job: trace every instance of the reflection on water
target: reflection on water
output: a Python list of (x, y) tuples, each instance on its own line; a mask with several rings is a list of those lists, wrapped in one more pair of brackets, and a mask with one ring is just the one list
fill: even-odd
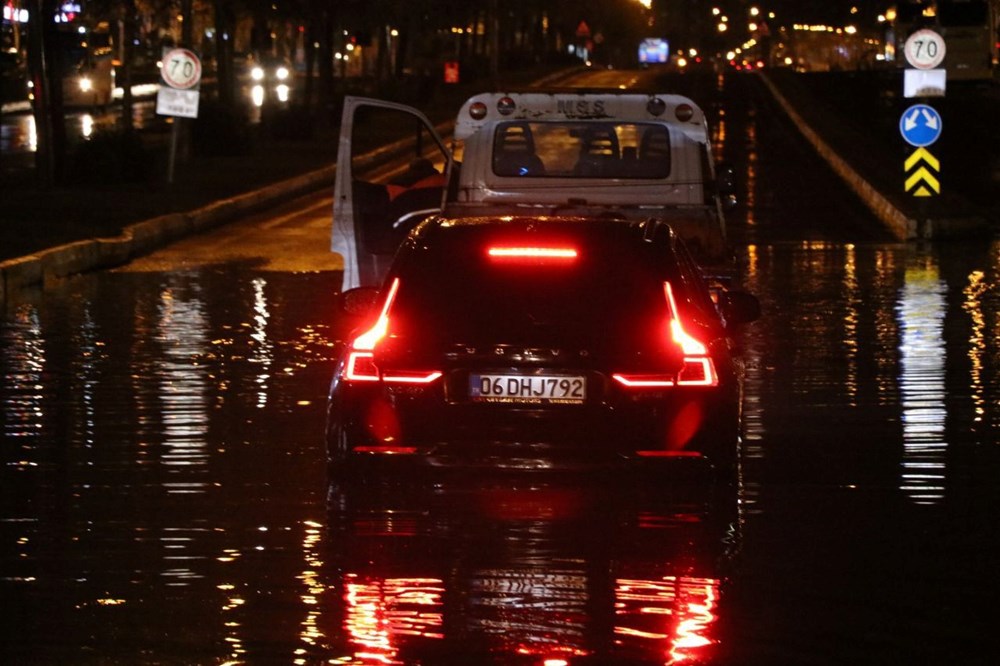
[(705, 661), (708, 650), (717, 642), (713, 625), (717, 619), (721, 580), (714, 578), (701, 578), (686, 576), (665, 576), (658, 580), (616, 579), (615, 605), (618, 618), (615, 632), (618, 636), (639, 639), (650, 644), (649, 653), (666, 653), (670, 657), (665, 663), (697, 663)]
[(205, 369), (197, 360), (207, 352), (208, 333), (204, 303), (195, 296), (185, 299), (178, 290), (168, 289), (160, 294), (160, 308), (156, 338), (162, 347), (162, 363), (159, 370), (161, 411), (163, 424), (163, 443), (168, 449), (162, 459), (171, 480), (164, 482), (165, 490), (172, 493), (204, 493), (209, 485), (203, 468), (209, 460), (206, 437), (208, 429), (207, 401), (208, 383)]
[(943, 335), (947, 289), (933, 260), (927, 259), (925, 263), (908, 266), (897, 309), (900, 329), (900, 389), (902, 394), (903, 456), (900, 488), (917, 503), (932, 504), (943, 500), (945, 491), (945, 458), (947, 444), (944, 438), (947, 414), (945, 376), (947, 355)]
[(380, 663), (396, 663), (399, 652), (398, 641), (408, 637), (432, 639), (443, 639), (443, 580), (430, 578), (384, 578), (363, 580), (353, 573), (345, 575), (344, 596), (345, 615), (344, 628), (350, 641), (358, 648), (354, 656), (363, 662)]
[[(408, 492), (404, 498), (354, 511), (343, 508), (343, 496), (332, 504), (329, 531), (308, 533), (305, 574), (310, 609), (302, 626), (306, 653), (324, 644), (334, 656), (329, 663), (362, 664), (429, 663), (462, 657), (470, 663), (642, 663), (708, 663), (725, 648), (716, 622), (723, 607), (722, 582), (739, 547), (736, 497), (714, 503), (698, 502), (658, 503), (643, 510), (617, 490), (565, 486), (560, 488), (483, 489), (453, 497), (441, 490)], [(497, 509), (498, 496), (502, 505), (519, 507), (504, 517)], [(532, 518), (523, 508), (530, 506), (538, 513)]]
[[(5, 115), (0, 130), (0, 154), (7, 156), (19, 155), (25, 156), (38, 150), (38, 136), (34, 113), (15, 113)], [(85, 111), (71, 111), (65, 114), (65, 122), (67, 137), (72, 142), (91, 138), (97, 131), (113, 129), (118, 123), (120, 111), (117, 107), (113, 107), (107, 112), (96, 115)], [(167, 117), (155, 114), (155, 100), (149, 99), (150, 90), (146, 90), (141, 93), (147, 95), (146, 100), (134, 100), (132, 108), (132, 124), (137, 129), (162, 129), (167, 121)], [(155, 96), (155, 85), (151, 92)]]
[[(991, 338), (989, 322), (998, 316), (996, 248), (975, 254), (960, 246), (938, 254), (911, 247), (858, 246), (838, 243), (809, 243), (748, 247), (743, 258), (747, 287), (762, 298), (765, 317), (746, 332), (744, 346), (746, 364), (745, 451), (749, 460), (780, 457), (809, 467), (810, 472), (849, 484), (880, 475), (894, 456), (900, 491), (917, 503), (938, 503), (947, 496), (949, 440), (955, 437), (993, 444), (997, 407), (990, 394), (998, 359), (997, 338)], [(962, 293), (961, 311), (949, 306), (949, 296)], [(815, 442), (813, 447), (792, 444), (795, 440)], [(784, 402), (769, 398), (784, 394)]]
[[(38, 313), (35, 308), (25, 305), (14, 309), (9, 325), (4, 327), (4, 334), (0, 339), (0, 356), (2, 360), (5, 383), (8, 388), (3, 394), (3, 431), (5, 447), (16, 442), (19, 451), (26, 453), (37, 444), (30, 439), (38, 436), (44, 425), (46, 415), (42, 392), (45, 387), (42, 381), (46, 365), (46, 359)], [(16, 462), (22, 465), (32, 464), (29, 456), (25, 456)]]
[(251, 353), (251, 362), (259, 365), (260, 369), (255, 380), (258, 387), (256, 402), (257, 407), (263, 409), (267, 406), (268, 382), (270, 378), (270, 368), (273, 358), (271, 346), (267, 336), (267, 325), (270, 317), (265, 293), (266, 281), (262, 277), (252, 280), (253, 294), (253, 321), (251, 338), (254, 342)]

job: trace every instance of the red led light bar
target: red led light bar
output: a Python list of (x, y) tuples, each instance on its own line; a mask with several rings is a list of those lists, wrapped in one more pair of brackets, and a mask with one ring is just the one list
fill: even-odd
[(679, 450), (639, 450), (635, 452), (639, 457), (658, 458), (699, 458), (703, 457), (701, 453), (697, 451)]
[(635, 374), (628, 374), (614, 373), (611, 378), (628, 388), (666, 388), (676, 386), (675, 375)]
[(369, 330), (355, 338), (352, 343), (352, 350), (349, 355), (344, 373), (345, 379), (353, 381), (379, 381), (379, 373), (374, 361), (373, 351), (376, 345), (386, 334), (388, 330), (388, 311), (398, 291), (399, 279), (395, 278), (392, 283), (380, 313), (374, 325)]
[(400, 282), (399, 278), (395, 278), (391, 285), (381, 311), (375, 324), (373, 327), (355, 339), (352, 344), (352, 349), (359, 351), (370, 351), (374, 350), (376, 344), (386, 335), (388, 328), (388, 312), (397, 294)]
[(374, 363), (372, 352), (363, 352), (353, 351), (349, 354), (344, 374), (345, 378), (352, 381), (378, 381), (379, 377), (378, 370)]
[(383, 377), (383, 381), (391, 383), (416, 384), (429, 384), (441, 377), (443, 373), (439, 371), (400, 371), (394, 370), (392, 371), (387, 371)]
[(579, 255), (575, 248), (557, 247), (517, 246), (495, 246), (488, 249), (488, 256), (494, 261), (518, 263), (543, 264), (563, 264), (575, 261)]
[(356, 446), (351, 449), (356, 453), (390, 455), (404, 455), (413, 454), (417, 451), (416, 447), (383, 445), (385, 446)]

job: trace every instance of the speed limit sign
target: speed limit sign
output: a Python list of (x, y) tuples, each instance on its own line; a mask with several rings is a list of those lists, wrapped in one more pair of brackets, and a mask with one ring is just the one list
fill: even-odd
[(946, 51), (944, 39), (935, 31), (928, 29), (922, 29), (916, 31), (907, 38), (904, 48), (906, 60), (913, 67), (920, 69), (932, 69), (938, 67), (944, 59)]
[(202, 69), (200, 60), (196, 54), (188, 49), (175, 48), (166, 51), (163, 56), (162, 61), (161, 77), (166, 85), (177, 90), (189, 90), (198, 86), (201, 79)]
[(199, 57), (189, 49), (181, 48), (165, 48), (162, 54), (161, 77), (162, 82), (157, 91), (156, 114), (163, 115), (196, 118), (199, 98), (199, 89), (202, 73), (202, 67)]

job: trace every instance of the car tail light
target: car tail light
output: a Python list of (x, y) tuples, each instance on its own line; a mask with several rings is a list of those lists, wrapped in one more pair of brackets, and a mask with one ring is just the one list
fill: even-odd
[(383, 376), (383, 381), (394, 383), (419, 384), (428, 384), (441, 377), (443, 373), (439, 371), (406, 371), (392, 370), (386, 372)]
[(353, 381), (379, 381), (378, 369), (375, 365), (372, 352), (364, 352), (352, 351), (349, 355), (344, 375), (346, 379)]
[(377, 345), (387, 335), (389, 324), (389, 311), (397, 295), (400, 283), (398, 278), (394, 278), (380, 313), (374, 325), (353, 340), (344, 373), (346, 379), (352, 381), (374, 382), (379, 381), (394, 383), (417, 384), (429, 384), (443, 375), (440, 371), (410, 371), (396, 370), (381, 374), (374, 360), (374, 351)]
[(676, 386), (718, 386), (718, 377), (712, 360), (705, 345), (690, 334), (684, 327), (681, 321), (672, 288), (670, 282), (664, 282), (664, 291), (669, 311), (669, 327), (671, 342), (679, 347), (683, 355), (683, 366), (677, 374), (662, 374), (616, 373), (612, 375), (613, 379), (625, 387), (638, 389), (649, 388), (664, 388)]
[(490, 246), (487, 253), (491, 261), (499, 263), (512, 263), (538, 265), (556, 265), (572, 263), (578, 258), (577, 249), (566, 247), (514, 246)]
[(399, 278), (394, 278), (380, 313), (374, 325), (365, 332), (354, 339), (348, 357), (344, 374), (345, 378), (352, 381), (379, 381), (379, 373), (374, 361), (374, 350), (379, 341), (387, 334), (389, 321), (388, 312), (399, 288)]

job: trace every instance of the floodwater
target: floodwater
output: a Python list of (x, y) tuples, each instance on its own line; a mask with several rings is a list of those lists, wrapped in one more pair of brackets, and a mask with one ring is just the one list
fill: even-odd
[[(746, 362), (743, 488), (737, 500), (673, 492), (632, 492), (617, 486), (508, 484), (455, 491), (342, 495), (327, 488), (322, 441), (325, 394), (338, 327), (334, 302), (340, 273), (270, 271), (251, 261), (172, 270), (106, 272), (76, 278), (8, 306), (0, 321), (0, 425), (3, 435), (0, 475), (0, 663), (77, 664), (686, 664), (997, 663), (996, 600), (1000, 591), (1000, 337), (1000, 243), (902, 245), (857, 230), (870, 222), (861, 208), (809, 165), (797, 168), (794, 192), (780, 189), (793, 167), (762, 152), (789, 132), (771, 119), (737, 118), (736, 103), (725, 108), (726, 155), (738, 156), (746, 189), (735, 230), (744, 285), (760, 297), (765, 315), (737, 338)], [(785, 157), (802, 148), (789, 137)]]
[(749, 247), (743, 252), (748, 286), (761, 297), (766, 315), (740, 338), (747, 364), (744, 489), (738, 509), (663, 496), (650, 503), (602, 488), (512, 486), (452, 496), (437, 494), (371, 503), (373, 512), (342, 513), (337, 495), (328, 504), (322, 448), (324, 394), (336, 332), (333, 298), (340, 275), (267, 273), (238, 267), (177, 273), (108, 273), (75, 279), (36, 301), (13, 305), (0, 324), (3, 466), (0, 470), (0, 590), (5, 611), (0, 643), (5, 663), (414, 663), (464, 663), (460, 657), (484, 651), (477, 663), (529, 663), (597, 655), (597, 663), (869, 663), (930, 658), (973, 664), (997, 652), (992, 609), (998, 587), (997, 523), (1000, 492), (998, 358), (1000, 246), (930, 249), (903, 246), (803, 243)]

